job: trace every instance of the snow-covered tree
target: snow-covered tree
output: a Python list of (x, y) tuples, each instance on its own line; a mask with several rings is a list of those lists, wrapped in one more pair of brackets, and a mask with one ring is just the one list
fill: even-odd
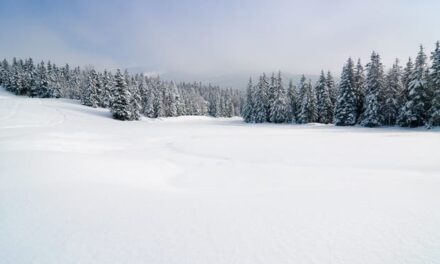
[(358, 119), (365, 109), (364, 105), (365, 101), (365, 78), (364, 69), (361, 63), (361, 59), (358, 59), (354, 74), (354, 84), (356, 93), (357, 107), (357, 119)]
[(249, 123), (254, 122), (254, 105), (253, 103), (254, 99), (253, 97), (255, 93), (254, 94), (254, 89), (252, 81), (252, 78), (250, 78), (248, 84), (246, 91), (246, 99), (245, 104), (243, 110), (242, 116), (245, 122)]
[(37, 68), (37, 93), (38, 97), (45, 98), (51, 97), (50, 96), (50, 94), (49, 81), (45, 65), (46, 64), (42, 61), (38, 67)]
[(154, 112), (154, 116), (155, 118), (160, 117), (164, 117), (165, 115), (164, 98), (165, 90), (165, 86), (160, 80), (158, 76), (151, 81), (152, 88), (154, 92), (154, 97), (153, 95), (154, 100), (153, 104)]
[(429, 126), (440, 126), (440, 42), (437, 40), (435, 49), (432, 53), (431, 58), (432, 64), (430, 70), (430, 84), (432, 91), (432, 101), (429, 113), (430, 114), (429, 121)]
[(286, 92), (282, 83), (282, 79), (281, 74), (279, 71), (277, 76), (274, 80), (272, 86), (272, 101), (270, 107), (270, 114), (269, 118), (270, 122), (277, 123), (283, 123), (287, 121), (288, 119), (288, 114)]
[(180, 96), (178, 92), (177, 87), (174, 82), (175, 81), (171, 81), (168, 85), (165, 94), (164, 103), (166, 111), (166, 116), (178, 116), (179, 109), (178, 109), (180, 102)]
[(224, 104), (222, 114), (222, 116), (227, 117), (232, 117), (234, 114), (234, 109), (231, 96), (230, 93), (226, 92), (224, 96)]
[(32, 97), (35, 97), (37, 93), (36, 72), (35, 66), (31, 57), (25, 61), (23, 75), (24, 73), (24, 84), (26, 92), (26, 95), (28, 95)]
[(400, 102), (401, 102), (400, 97), (403, 92), (402, 73), (401, 67), (399, 65), (399, 61), (397, 58), (392, 67), (389, 71), (386, 77), (384, 89), (384, 101), (382, 106), (383, 122), (384, 125), (393, 126), (396, 122), (399, 110), (402, 106)]
[(131, 114), (131, 120), (140, 120), (141, 116), (141, 112), (142, 108), (141, 103), (141, 97), (137, 82), (136, 81), (132, 81), (131, 84), (130, 88), (129, 86), (131, 96), (130, 99), (130, 104), (131, 110), (130, 108)]
[(303, 124), (314, 122), (315, 122), (317, 118), (316, 99), (314, 91), (313, 91), (311, 82), (309, 79), (309, 82), (305, 85), (302, 97), (302, 99), (300, 107), (300, 112), (298, 116), (298, 123)]
[(384, 87), (384, 77), (383, 66), (380, 60), (379, 53), (373, 52), (371, 56), (371, 62), (367, 66), (367, 74), (365, 84), (366, 88), (365, 97), (364, 107), (364, 111), (362, 115), (361, 125), (368, 127), (374, 127), (382, 125), (383, 118), (381, 110), (381, 107), (383, 103), (383, 95), (382, 95)]
[(10, 89), (13, 92), (18, 95), (22, 95), (26, 94), (23, 72), (20, 64), (16, 63), (18, 64), (13, 65), (13, 70), (12, 81), (9, 83), (11, 84)]
[(333, 107), (330, 96), (329, 91), (326, 80), (326, 75), (325, 77), (324, 71), (321, 71), (321, 74), (319, 78), (315, 87), (316, 95), (316, 99), (317, 117), (316, 121), (320, 123), (322, 123), (327, 124), (332, 122), (333, 118)]
[(335, 106), (337, 98), (337, 91), (335, 83), (332, 75), (330, 71), (327, 72), (326, 80), (326, 84), (328, 88), (330, 98), (333, 106)]
[(290, 80), (287, 92), (287, 99), (288, 115), (288, 119), (287, 121), (292, 123), (295, 122), (296, 122), (297, 118), (296, 116), (299, 111), (298, 108), (298, 97), (296, 88), (293, 84), (292, 80)]
[(297, 100), (298, 104), (296, 116), (297, 116), (298, 119), (301, 112), (301, 107), (303, 100), (303, 99), (307, 92), (308, 86), (307, 80), (305, 76), (306, 75), (302, 75), (299, 83), (298, 98)]
[(414, 68), (409, 78), (408, 95), (407, 101), (400, 111), (397, 123), (403, 127), (414, 127), (423, 126), (428, 120), (428, 99), (427, 66), (427, 58), (423, 50), (423, 46), (420, 46), (420, 49), (416, 59)]
[(125, 77), (124, 76), (119, 69), (118, 69), (115, 75), (115, 82), (114, 99), (111, 110), (114, 118), (120, 120), (131, 120), (132, 118), (131, 108), (130, 103), (131, 95), (128, 88)]
[(269, 87), (265, 74), (263, 74), (260, 78), (256, 88), (255, 90), (254, 101), (254, 117), (255, 123), (262, 123), (268, 121), (268, 87)]
[(8, 82), (9, 80), (9, 73), (10, 69), (9, 62), (5, 59), (4, 59), (1, 64), (0, 67), (0, 86), (4, 86), (5, 88), (10, 85), (9, 84)]
[(337, 101), (335, 106), (334, 121), (335, 125), (340, 126), (351, 126), (356, 124), (357, 110), (357, 96), (354, 83), (354, 75), (353, 62), (351, 58), (349, 58), (346, 64), (343, 68), (341, 79), (338, 91)]
[(102, 106), (105, 108), (110, 108), (113, 100), (113, 88), (114, 86), (113, 77), (111, 73), (109, 71), (105, 70), (103, 75), (102, 78), (102, 83), (103, 89), (102, 87), (103, 92), (102, 97)]
[(155, 113), (154, 102), (156, 101), (154, 95), (155, 97), (155, 95), (152, 84), (148, 82), (146, 82), (145, 91), (145, 93), (142, 99), (142, 103), (143, 109), (142, 111), (144, 115), (150, 118), (154, 118), (155, 117)]
[(99, 106), (99, 101), (100, 103), (98, 92), (98, 76), (97, 72), (93, 69), (90, 69), (86, 74), (86, 81), (83, 92), (81, 100), (81, 104), (95, 108)]

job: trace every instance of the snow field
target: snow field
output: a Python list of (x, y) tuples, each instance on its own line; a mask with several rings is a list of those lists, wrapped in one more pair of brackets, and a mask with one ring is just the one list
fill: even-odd
[(388, 263), (436, 263), (440, 262), (440, 142), (439, 130), (387, 128), (370, 129), (357, 127), (345, 128), (321, 125), (260, 125), (244, 124), (240, 118), (218, 119), (203, 117), (184, 117), (155, 120), (147, 119), (137, 122), (122, 122), (111, 119), (107, 110), (87, 108), (69, 100), (33, 99), (13, 96), (1, 90), (0, 95), (0, 263), (258, 263)]

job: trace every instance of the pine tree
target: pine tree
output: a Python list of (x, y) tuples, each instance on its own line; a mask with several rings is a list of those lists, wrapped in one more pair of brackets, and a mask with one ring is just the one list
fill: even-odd
[(330, 71), (327, 72), (326, 80), (326, 84), (328, 88), (329, 94), (332, 103), (333, 109), (336, 103), (337, 97), (337, 90), (334, 81), (333, 77)]
[(50, 97), (53, 98), (61, 98), (62, 94), (61, 93), (60, 72), (58, 67), (54, 64), (52, 66), (52, 71), (50, 75), (51, 86), (50, 87)]
[(104, 104), (105, 96), (103, 78), (104, 78), (103, 74), (99, 72), (95, 75), (96, 81), (95, 79), (96, 87), (96, 95), (98, 107), (101, 107), (105, 108), (106, 106), (105, 102)]
[(270, 79), (270, 83), (268, 87), (267, 100), (267, 104), (268, 110), (267, 114), (268, 120), (266, 121), (271, 122), (270, 120), (272, 115), (272, 113), (271, 112), (274, 105), (275, 105), (276, 95), (276, 82), (275, 73), (274, 75), (273, 71)]
[(315, 88), (316, 92), (317, 118), (316, 122), (327, 124), (332, 122), (333, 118), (333, 107), (330, 96), (325, 76), (324, 71), (321, 71), (321, 74)]
[(174, 82), (172, 81), (171, 81), (168, 86), (166, 91), (165, 102), (166, 112), (166, 116), (172, 116), (170, 117), (178, 116), (178, 107), (180, 99), (180, 97), (176, 86)]
[(253, 103), (254, 99), (253, 97), (255, 93), (254, 92), (254, 88), (252, 82), (252, 78), (250, 78), (248, 84), (246, 91), (246, 99), (245, 104), (243, 109), (243, 113), (242, 115), (245, 122), (250, 123), (254, 122), (255, 121), (254, 116), (254, 105)]
[(268, 121), (268, 82), (267, 82), (265, 74), (262, 75), (255, 90), (254, 100), (255, 98), (254, 104), (254, 108), (255, 112), (254, 113), (255, 123), (262, 123)]
[(365, 86), (364, 88), (365, 79), (364, 70), (362, 65), (360, 59), (358, 59), (354, 75), (354, 84), (356, 93), (357, 107), (357, 120), (365, 110), (364, 104), (365, 100)]
[(383, 124), (386, 125), (391, 126), (395, 125), (400, 107), (401, 107), (400, 101), (400, 97), (403, 92), (403, 84), (401, 79), (402, 73), (401, 66), (400, 68), (398, 59), (396, 59), (392, 67), (387, 74), (384, 89), (384, 95), (385, 101), (382, 108), (383, 116)]
[(153, 105), (155, 114), (154, 115), (155, 118), (165, 116), (165, 112), (164, 101), (164, 92), (165, 88), (164, 84), (160, 81), (159, 77), (155, 78), (154, 78), (153, 82), (152, 82), (154, 94), (153, 99), (154, 97), (154, 100)]
[(145, 88), (145, 95), (143, 98), (143, 111), (144, 115), (150, 118), (154, 118), (155, 117), (155, 113), (154, 102), (156, 101), (154, 95), (155, 97), (155, 95), (152, 84), (149, 82), (147, 82)]
[(95, 108), (99, 106), (98, 87), (98, 76), (95, 70), (91, 69), (86, 75), (86, 80), (85, 89), (82, 96), (81, 101), (83, 105), (89, 106)]
[(298, 100), (297, 99), (298, 104), (296, 116), (299, 118), (299, 116), (301, 113), (301, 106), (303, 102), (303, 100), (307, 92), (308, 86), (307, 80), (305, 76), (306, 75), (302, 75), (299, 83)]
[(339, 87), (336, 105), (335, 107), (334, 120), (335, 125), (340, 126), (351, 126), (356, 124), (357, 110), (357, 97), (355, 88), (354, 83), (354, 77), (353, 62), (351, 58), (349, 58), (346, 65), (343, 68), (341, 76), (341, 81)]
[(26, 95), (33, 97), (35, 97), (37, 92), (36, 73), (35, 66), (31, 57), (25, 61), (24, 71), (25, 69), (24, 76), (24, 82), (26, 93)]
[(296, 115), (299, 110), (298, 109), (298, 97), (297, 93), (296, 88), (293, 84), (292, 80), (290, 80), (288, 89), (287, 94), (288, 115), (288, 119), (287, 121), (292, 123), (297, 121), (297, 117)]
[(403, 90), (400, 96), (399, 97), (399, 106), (400, 104), (399, 113), (408, 100), (409, 96), (409, 86), (410, 78), (411, 74), (414, 69), (414, 65), (411, 58), (410, 56), (407, 62), (402, 74), (402, 80)]
[(408, 97), (407, 101), (400, 111), (398, 119), (398, 125), (405, 127), (415, 127), (422, 126), (427, 123), (428, 115), (427, 116), (428, 108), (428, 94), (427, 71), (427, 58), (421, 45), (419, 52), (415, 62), (415, 66), (409, 78)]
[(49, 97), (49, 86), (47, 74), (45, 65), (43, 61), (37, 66), (37, 83), (36, 96), (41, 98), (45, 98)]
[(16, 64), (13, 68), (13, 74), (11, 84), (11, 91), (18, 95), (22, 95), (26, 94), (26, 90), (25, 90), (23, 73), (20, 65), (18, 64)]
[(61, 86), (61, 91), (62, 97), (65, 97), (70, 98), (73, 90), (71, 86), (72, 85), (71, 78), (72, 80), (71, 72), (69, 64), (66, 64), (65, 66), (61, 68), (60, 74)]
[(315, 122), (317, 118), (316, 99), (314, 91), (313, 92), (311, 81), (309, 80), (304, 89), (304, 93), (302, 97), (302, 100), (300, 109), (300, 113), (298, 117), (298, 123), (303, 124), (314, 122)]
[(114, 118), (118, 120), (131, 120), (132, 116), (130, 102), (131, 95), (127, 86), (126, 80), (124, 76), (122, 75), (120, 70), (118, 69), (115, 75), (115, 82), (114, 99), (111, 110)]
[(274, 78), (274, 82), (272, 90), (272, 95), (273, 99), (271, 104), (270, 107), (270, 122), (277, 123), (283, 123), (287, 121), (288, 117), (288, 112), (286, 98), (286, 92), (282, 83), (281, 72), (278, 72), (278, 74), (276, 78)]
[(140, 91), (139, 91), (137, 83), (134, 81), (130, 82), (132, 83), (130, 89), (131, 90), (130, 95), (131, 93), (130, 102), (130, 106), (131, 116), (130, 120), (140, 120), (141, 116), (141, 112), (142, 108), (141, 103), (141, 98)]
[(430, 85), (433, 93), (431, 106), (429, 112), (430, 116), (428, 126), (440, 126), (440, 42), (437, 40), (435, 49), (432, 53), (431, 58), (432, 64), (430, 70)]
[(2, 86), (6, 88), (6, 87), (10, 85), (8, 84), (10, 67), (8, 61), (5, 59), (4, 59), (1, 64), (0, 67), (0, 86)]
[(113, 89), (114, 85), (113, 81), (112, 74), (106, 70), (105, 69), (102, 80), (103, 90), (102, 103), (102, 107), (106, 108), (110, 108), (113, 100)]
[(371, 56), (371, 62), (367, 66), (366, 88), (365, 103), (364, 111), (362, 115), (361, 125), (368, 127), (374, 127), (382, 125), (383, 118), (381, 110), (381, 107), (383, 103), (383, 95), (382, 95), (384, 87), (384, 76), (382, 63), (380, 61), (380, 56), (374, 51)]
[(224, 103), (224, 109), (223, 116), (228, 117), (232, 117), (234, 114), (234, 109), (231, 97), (229, 93), (227, 91), (226, 93)]

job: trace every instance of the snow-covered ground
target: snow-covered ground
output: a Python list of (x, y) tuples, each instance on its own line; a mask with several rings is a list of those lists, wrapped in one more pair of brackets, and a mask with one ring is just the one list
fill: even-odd
[(440, 263), (440, 130), (384, 128), (376, 129), (350, 128), (316, 125), (246, 125), (239, 119), (216, 119), (204, 117), (187, 117), (135, 122), (123, 122), (112, 120), (107, 110), (87, 108), (69, 100), (33, 99), (12, 96), (1, 90), (0, 95), (0, 263), (139, 263), (196, 264), (237, 263), (241, 264), (296, 263), (367, 264)]

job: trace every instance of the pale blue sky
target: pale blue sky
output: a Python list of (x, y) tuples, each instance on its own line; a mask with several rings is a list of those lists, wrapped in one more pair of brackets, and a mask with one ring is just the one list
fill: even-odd
[(80, 0), (74, 1), (36, 1), (2, 0), (0, 4), (0, 57), (24, 57), (31, 56), (37, 59), (50, 59), (58, 63), (70, 62), (75, 65), (93, 64), (98, 67), (145, 67), (150, 70), (201, 73), (231, 73), (235, 71), (271, 71), (279, 69), (286, 72), (317, 74), (322, 68), (339, 72), (347, 56), (361, 57), (365, 63), (372, 49), (378, 51), (384, 59), (384, 63), (389, 64), (396, 57), (406, 60), (408, 56), (415, 56), (419, 44), (424, 44), (429, 52), (433, 48), (434, 42), (440, 38), (440, 1), (431, 0), (419, 1), (405, 0), (339, 1), (311, 0), (307, 1), (287, 0), (234, 0), (212, 1), (207, 0), (93, 1)]

